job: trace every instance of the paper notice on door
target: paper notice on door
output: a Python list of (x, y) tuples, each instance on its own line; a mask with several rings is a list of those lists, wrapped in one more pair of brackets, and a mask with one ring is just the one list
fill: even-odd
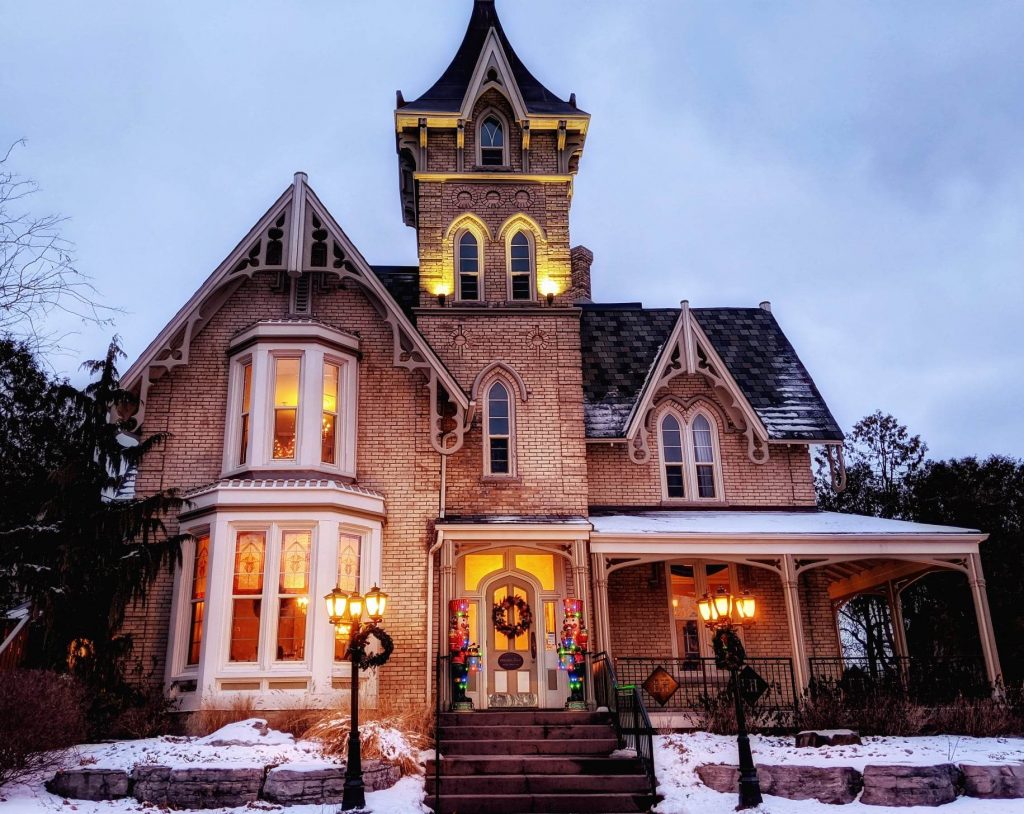
[(520, 693), (530, 693), (530, 676), (529, 671), (517, 671), (517, 691)]

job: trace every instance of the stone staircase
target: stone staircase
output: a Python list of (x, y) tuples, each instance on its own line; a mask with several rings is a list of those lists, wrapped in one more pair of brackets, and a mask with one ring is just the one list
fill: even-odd
[[(557, 812), (561, 814), (582, 814), (586, 812), (647, 812), (653, 803), (646, 774), (638, 759), (610, 757), (617, 747), (614, 729), (607, 713), (571, 712), (540, 710), (462, 712), (441, 715), (441, 802), (437, 814), (524, 814), (528, 812)], [(427, 805), (434, 806), (435, 762), (427, 763)]]

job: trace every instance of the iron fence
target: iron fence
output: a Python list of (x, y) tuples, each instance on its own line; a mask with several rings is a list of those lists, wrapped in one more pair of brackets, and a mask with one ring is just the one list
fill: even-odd
[(952, 703), (959, 698), (980, 698), (990, 696), (993, 689), (988, 680), (983, 661), (978, 657), (947, 657), (927, 659), (915, 657), (884, 656), (880, 657), (860, 657), (810, 658), (810, 695), (826, 691), (840, 691), (851, 697), (883, 693), (904, 694), (914, 702), (930, 706)]
[(641, 763), (648, 779), (652, 796), (656, 794), (657, 784), (654, 765), (653, 744), (654, 730), (638, 689), (634, 686), (619, 683), (613, 664), (605, 653), (598, 653), (589, 658), (589, 668), (595, 702), (598, 708), (607, 708), (611, 716), (619, 747), (633, 749)]
[[(615, 659), (617, 675), (622, 683), (635, 685), (646, 708), (656, 711), (690, 711), (703, 709), (725, 697), (731, 697), (730, 671), (717, 668), (714, 658), (681, 658), (621, 657)], [(751, 706), (764, 711), (787, 710), (794, 709), (799, 698), (791, 659), (783, 657), (755, 657), (746, 659), (746, 665), (762, 679), (766, 686), (763, 694)]]

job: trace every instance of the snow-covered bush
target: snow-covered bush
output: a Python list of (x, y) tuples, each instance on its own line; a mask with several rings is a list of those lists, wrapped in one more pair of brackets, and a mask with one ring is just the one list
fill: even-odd
[[(363, 758), (377, 759), (399, 766), (403, 774), (414, 774), (420, 772), (419, 752), (428, 744), (433, 718), (429, 705), (409, 705), (393, 710), (386, 709), (372, 710), (363, 713), (360, 720), (360, 739)], [(351, 727), (349, 716), (337, 713), (329, 713), (307, 731), (302, 737), (322, 742), (325, 753), (345, 757)]]
[(0, 787), (44, 770), (51, 771), (62, 767), (67, 758), (63, 751), (81, 741), (86, 733), (83, 691), (74, 679), (51, 672), (35, 670), (13, 670), (0, 673)]

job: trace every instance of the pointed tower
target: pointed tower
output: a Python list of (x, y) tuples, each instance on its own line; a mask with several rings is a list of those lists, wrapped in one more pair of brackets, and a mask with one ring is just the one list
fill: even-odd
[(576, 106), (574, 93), (567, 102), (543, 86), (518, 58), (502, 28), (493, 0), (475, 0), (469, 25), (458, 52), (442, 76), (420, 98), (406, 102), (399, 91), (395, 116), (403, 218), (418, 231), (421, 307), (522, 307), (566, 304), (589, 295), (589, 252), (569, 253), (569, 214), (574, 178), (582, 154), (590, 117)]

